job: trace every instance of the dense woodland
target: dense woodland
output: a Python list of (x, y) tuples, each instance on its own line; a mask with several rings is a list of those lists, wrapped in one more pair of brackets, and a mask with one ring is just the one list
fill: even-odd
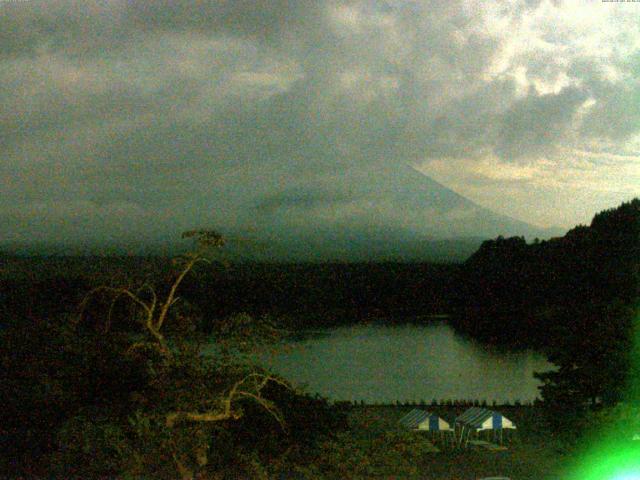
[[(173, 261), (157, 257), (19, 257), (3, 254), (0, 276), (1, 373), (0, 474), (69, 478), (108, 475), (149, 475), (162, 478), (266, 478), (314, 464), (312, 478), (332, 478), (331, 465), (341, 450), (336, 439), (347, 427), (344, 408), (293, 389), (286, 382), (235, 355), (306, 328), (366, 321), (428, 321), (431, 314), (452, 313), (451, 322), (461, 333), (510, 348), (536, 348), (560, 368), (552, 372), (540, 372), (544, 405), (556, 421), (556, 428), (576, 427), (590, 409), (612, 406), (621, 400), (637, 400), (634, 365), (634, 317), (640, 296), (640, 200), (636, 200), (597, 214), (590, 225), (576, 227), (563, 237), (529, 243), (520, 237), (488, 240), (463, 264), (253, 264), (199, 263), (200, 259), (224, 252), (223, 239), (207, 232), (189, 232), (200, 241), (193, 253)], [(211, 359), (201, 356), (198, 347), (204, 340), (217, 342), (220, 353)]]
[[(301, 328), (379, 319), (399, 319), (446, 312), (451, 309), (449, 290), (459, 268), (458, 264), (398, 263), (382, 263), (269, 264), (265, 263), (219, 263), (203, 268), (185, 280), (181, 287), (181, 296), (213, 324), (218, 318), (241, 312), (259, 316), (288, 317)], [(36, 311), (40, 314), (63, 310), (75, 301), (79, 302), (85, 292), (98, 282), (122, 281), (132, 283), (150, 277), (171, 275), (170, 260), (159, 257), (12, 257), (6, 260), (2, 283), (3, 305), (23, 314)], [(24, 302), (25, 293), (34, 298), (33, 302)], [(51, 290), (56, 290), (56, 297), (50, 295)]]
[(627, 383), (634, 353), (635, 316), (640, 296), (640, 200), (636, 199), (616, 208), (597, 213), (589, 226), (578, 226), (562, 237), (527, 244), (522, 237), (502, 238), (484, 242), (479, 250), (462, 265), (455, 290), (457, 314), (454, 321), (459, 330), (486, 341), (517, 347), (533, 347), (546, 353), (549, 359), (560, 367), (558, 372), (541, 374), (540, 378), (545, 382), (542, 392), (547, 402), (566, 404), (563, 408), (580, 403), (616, 403), (630, 387)]

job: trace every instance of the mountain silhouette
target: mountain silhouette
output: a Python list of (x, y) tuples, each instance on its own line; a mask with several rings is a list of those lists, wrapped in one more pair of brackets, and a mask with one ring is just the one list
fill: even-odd
[(336, 260), (347, 261), (464, 259), (478, 248), (482, 240), (500, 235), (546, 238), (558, 234), (557, 230), (543, 229), (484, 208), (432, 179), (407, 164), (372, 168), (354, 167), (337, 173), (328, 180), (326, 174), (303, 182), (282, 181), (284, 188), (257, 196), (250, 212), (250, 231), (264, 242), (264, 256), (278, 260)]

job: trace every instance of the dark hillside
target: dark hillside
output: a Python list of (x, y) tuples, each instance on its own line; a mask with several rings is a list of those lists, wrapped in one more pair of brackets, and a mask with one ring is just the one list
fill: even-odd
[(640, 291), (640, 199), (635, 199), (616, 208), (597, 213), (589, 226), (577, 226), (563, 237), (527, 244), (523, 237), (501, 238), (484, 242), (479, 250), (463, 264), (457, 284), (455, 326), (460, 330), (483, 340), (515, 347), (533, 347), (545, 351), (553, 362), (561, 367), (560, 373), (540, 375), (545, 382), (543, 393), (548, 397), (560, 395), (557, 384), (571, 385), (571, 389), (564, 388), (565, 400), (574, 402), (581, 396), (593, 403), (605, 400), (615, 400), (624, 389), (632, 341), (632, 322)]
[(550, 325), (545, 321), (551, 311), (564, 308), (582, 309), (587, 305), (611, 304), (615, 300), (629, 305), (637, 298), (640, 291), (640, 199), (635, 199), (616, 208), (596, 214), (590, 226), (577, 226), (563, 237), (527, 244), (523, 237), (502, 238), (486, 241), (462, 266), (456, 295), (458, 310), (466, 320), (459, 322), (458, 327), (481, 336), (493, 337), (497, 341), (524, 341), (528, 346), (544, 344)]

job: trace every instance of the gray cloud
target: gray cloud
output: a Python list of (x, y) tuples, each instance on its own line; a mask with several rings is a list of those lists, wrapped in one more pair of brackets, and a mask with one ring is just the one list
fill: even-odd
[(280, 209), (293, 208), (311, 209), (317, 207), (323, 207), (329, 205), (358, 200), (352, 196), (340, 192), (318, 191), (295, 189), (269, 195), (262, 199), (256, 206), (257, 210), (262, 213), (271, 214), (277, 213)]
[[(55, 230), (57, 239), (80, 235), (92, 224), (95, 240), (111, 231), (165, 234), (178, 224), (222, 222), (238, 225), (253, 220), (255, 206), (286, 202), (308, 205), (313, 199), (336, 198), (346, 205), (353, 194), (340, 178), (347, 169), (367, 169), (437, 159), (468, 159), (469, 163), (493, 154), (505, 162), (535, 162), (538, 158), (552, 156), (559, 145), (596, 141), (626, 141), (640, 131), (639, 89), (637, 81), (612, 81), (603, 69), (606, 65), (571, 43), (576, 35), (568, 29), (545, 28), (540, 34), (547, 49), (515, 51), (510, 66), (497, 75), (488, 73), (508, 50), (508, 37), (493, 29), (484, 10), (461, 1), (269, 1), (199, 2), (197, 9), (188, 1), (53, 1), (7, 2), (0, 4), (0, 173), (4, 204), (0, 208), (7, 230), (37, 232), (43, 238)], [(514, 25), (553, 4), (526, 0), (507, 10)], [(612, 54), (610, 65), (630, 75), (638, 71), (638, 56), (621, 59)], [(163, 229), (146, 220), (173, 210), (182, 219)], [(70, 212), (69, 204), (81, 211), (82, 227), (56, 227)], [(536, 88), (535, 82), (554, 82), (566, 76), (567, 84), (550, 92)], [(523, 88), (514, 72), (522, 66), (530, 83)], [(588, 99), (596, 101), (585, 113), (580, 110)], [(280, 191), (301, 192), (289, 198)]]
[(495, 147), (496, 152), (502, 159), (518, 159), (522, 157), (534, 157), (547, 154), (549, 150), (562, 141), (567, 130), (571, 125), (575, 111), (586, 99), (586, 94), (578, 89), (569, 87), (564, 89), (558, 94), (539, 95), (530, 90), (526, 97), (517, 101), (503, 114), (500, 122), (497, 143)]
[(581, 133), (588, 137), (603, 138), (614, 141), (622, 141), (639, 132), (640, 122), (640, 82), (635, 81), (622, 85), (611, 85), (596, 91), (594, 97), (596, 102), (581, 128)]

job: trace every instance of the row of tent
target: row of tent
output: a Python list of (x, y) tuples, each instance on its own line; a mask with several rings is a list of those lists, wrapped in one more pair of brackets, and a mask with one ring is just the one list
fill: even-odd
[(459, 443), (462, 443), (466, 434), (467, 442), (471, 433), (478, 433), (484, 431), (490, 431), (502, 433), (503, 429), (516, 429), (514, 423), (498, 412), (479, 407), (471, 407), (459, 416), (455, 418), (453, 427), (445, 420), (437, 415), (424, 410), (414, 409), (400, 419), (399, 423), (405, 427), (414, 430), (433, 432), (450, 432), (459, 438)]
[[(478, 407), (472, 407), (456, 418), (453, 425), (468, 428), (477, 431), (507, 429), (515, 429), (516, 427), (511, 421), (498, 412)], [(437, 415), (424, 410), (414, 409), (400, 419), (399, 423), (407, 428), (414, 430), (439, 431), (452, 431), (454, 430), (449, 423)]]

